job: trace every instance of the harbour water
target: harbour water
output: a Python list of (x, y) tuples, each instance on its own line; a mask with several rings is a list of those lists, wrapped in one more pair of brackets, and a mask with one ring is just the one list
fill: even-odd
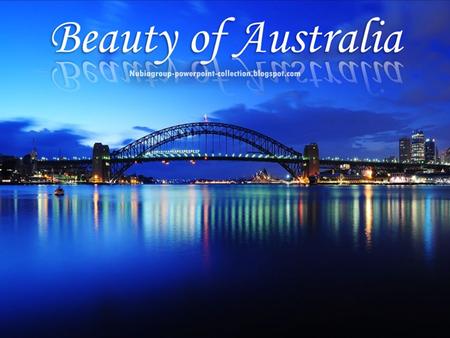
[(400, 334), (409, 329), (430, 332), (444, 328), (450, 303), (450, 186), (341, 186), (229, 185), (97, 186), (65, 186), (65, 196), (53, 196), (54, 186), (0, 186), (0, 319), (1, 336), (143, 336), (143, 331), (154, 337), (219, 336), (234, 336), (238, 333), (264, 331), (278, 337), (307, 330), (336, 332), (340, 330), (348, 332), (360, 326), (381, 330), (391, 326), (389, 332)]

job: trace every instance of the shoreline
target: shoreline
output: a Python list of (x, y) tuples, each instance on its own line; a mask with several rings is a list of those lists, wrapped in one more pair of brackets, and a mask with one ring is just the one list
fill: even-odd
[(244, 185), (253, 186), (251, 185), (270, 186), (301, 186), (305, 187), (314, 186), (363, 186), (367, 185), (382, 186), (450, 186), (450, 184), (442, 183), (429, 183), (431, 182), (423, 183), (380, 183), (376, 182), (348, 183), (328, 183), (324, 182), (311, 184), (282, 182), (272, 183), (250, 183), (246, 182), (224, 183), (216, 182), (206, 183), (208, 182), (200, 183), (157, 183), (121, 184), (99, 183), (90, 183), (86, 182), (72, 183), (7, 183), (1, 182), (0, 186), (76, 186), (80, 185), (101, 186), (139, 186), (143, 185), (147, 186), (176, 185), (180, 186), (183, 185), (196, 185), (201, 186), (210, 185), (219, 186), (230, 185), (228, 186)]

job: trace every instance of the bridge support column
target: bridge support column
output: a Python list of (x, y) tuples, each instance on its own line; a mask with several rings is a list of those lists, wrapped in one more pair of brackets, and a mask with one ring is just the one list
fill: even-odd
[(110, 161), (110, 153), (109, 146), (101, 143), (95, 143), (93, 148), (92, 165), (92, 175), (90, 181), (93, 183), (100, 183), (109, 182), (111, 174)]
[(304, 157), (308, 159), (306, 166), (304, 168), (303, 177), (308, 178), (311, 182), (315, 182), (319, 178), (320, 172), (320, 168), (319, 149), (317, 143), (312, 143), (305, 146), (304, 151)]

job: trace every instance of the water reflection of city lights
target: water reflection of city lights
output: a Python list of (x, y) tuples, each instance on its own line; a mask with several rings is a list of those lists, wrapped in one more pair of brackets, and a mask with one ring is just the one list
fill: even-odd
[(97, 185), (95, 185), (93, 193), (93, 208), (94, 226), (95, 230), (98, 230), (99, 226), (99, 202), (100, 196), (99, 198), (99, 193), (98, 189), (99, 189)]
[[(429, 193), (427, 187), (380, 187), (372, 185), (359, 186), (314, 188), (279, 186), (269, 188), (261, 186), (243, 187), (239, 186), (229, 187), (200, 185), (182, 186), (163, 186), (109, 187), (99, 186), (88, 187), (88, 193), (68, 193), (65, 199), (57, 199), (47, 193), (47, 188), (41, 188), (35, 201), (36, 211), (35, 217), (40, 239), (47, 243), (49, 239), (67, 235), (80, 236), (86, 235), (90, 230), (108, 241), (119, 235), (140, 238), (150, 250), (161, 245), (184, 246), (200, 246), (206, 262), (211, 256), (211, 251), (220, 240), (233, 245), (249, 243), (258, 247), (268, 245), (272, 242), (281, 241), (285, 244), (296, 242), (304, 236), (311, 236), (328, 230), (331, 245), (341, 245), (349, 240), (354, 251), (362, 245), (373, 253), (378, 237), (393, 241), (408, 238), (415, 250), (432, 261), (434, 257), (437, 227), (435, 216), (450, 211), (450, 203), (439, 196)], [(27, 209), (26, 200), (12, 197), (10, 205), (2, 205), (2, 210), (9, 209), (14, 220), (15, 210)], [(17, 213), (17, 219), (14, 224), (21, 224), (21, 213)]]
[(368, 249), (371, 249), (372, 245), (372, 237), (373, 215), (373, 189), (372, 185), (367, 185), (364, 187), (365, 207), (365, 229), (366, 245)]

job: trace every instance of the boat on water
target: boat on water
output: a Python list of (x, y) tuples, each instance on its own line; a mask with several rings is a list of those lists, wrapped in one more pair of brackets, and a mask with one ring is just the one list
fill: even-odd
[(57, 196), (63, 196), (64, 194), (64, 190), (63, 188), (59, 186), (56, 190), (55, 188), (54, 195)]

